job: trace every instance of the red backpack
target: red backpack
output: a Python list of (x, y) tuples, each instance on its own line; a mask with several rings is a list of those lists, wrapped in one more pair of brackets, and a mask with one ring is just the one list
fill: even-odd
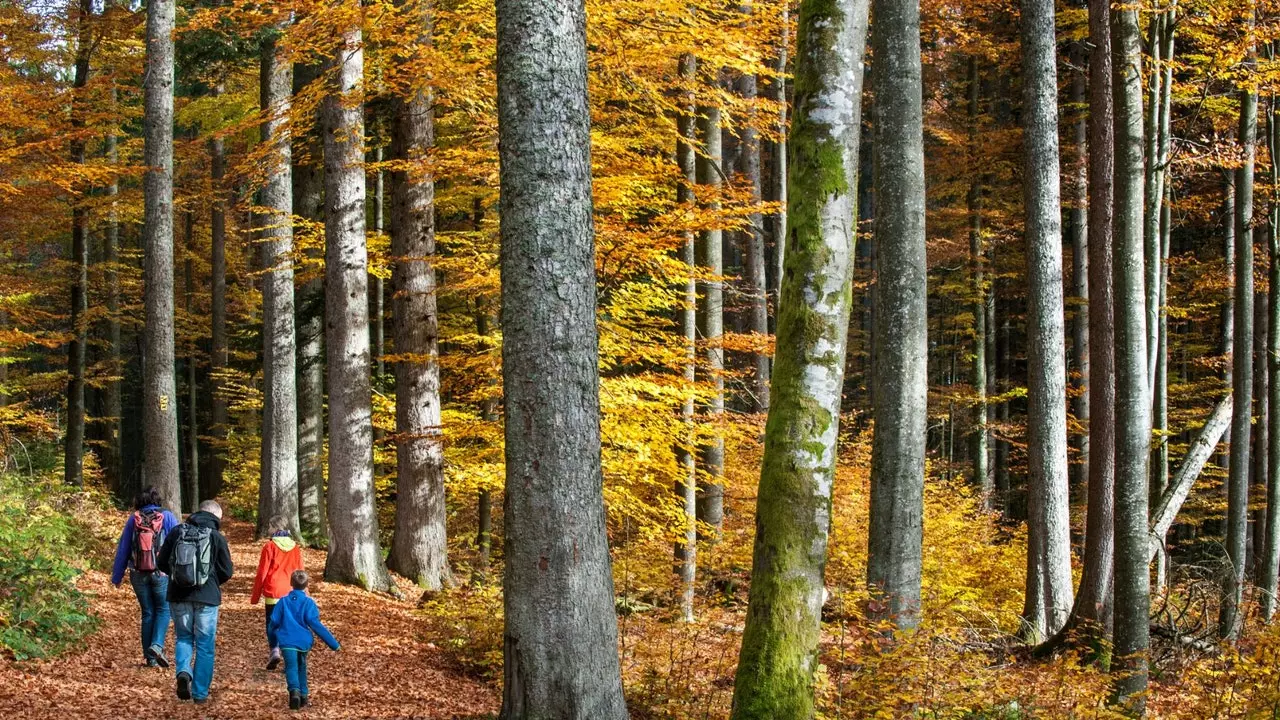
[(163, 531), (164, 517), (162, 511), (151, 511), (143, 512), (139, 511), (134, 514), (133, 518), (134, 526), (132, 556), (134, 570), (141, 572), (154, 572), (157, 568), (157, 556), (163, 541)]

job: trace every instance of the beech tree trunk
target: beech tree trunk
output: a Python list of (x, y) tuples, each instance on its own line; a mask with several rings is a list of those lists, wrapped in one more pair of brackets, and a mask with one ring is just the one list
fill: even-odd
[(174, 342), (173, 146), (174, 21), (175, 7), (173, 0), (151, 0), (147, 5), (146, 40), (147, 48), (144, 78), (144, 173), (143, 177), (144, 209), (143, 235), (144, 341), (142, 429), (144, 445), (144, 485), (156, 486), (168, 510), (180, 512), (181, 499)]
[(749, 605), (735, 681), (732, 719), (814, 718), (814, 672), (817, 668), (824, 589), (823, 578), (831, 519), (831, 495), (835, 473), (856, 236), (862, 85), (869, 4), (868, 0), (806, 0), (800, 4), (796, 60), (797, 88), (792, 133), (789, 246), (782, 288), (785, 310), (778, 318), (778, 348), (759, 489)]
[(502, 720), (626, 720), (620, 672), (613, 590), (602, 490), (596, 297), (585, 17), (583, 0), (497, 0), (497, 66), (500, 178), (502, 308), (506, 478), (504, 604), (505, 612)]
[[(1266, 140), (1268, 148), (1269, 172), (1273, 185), (1268, 225), (1269, 274), (1268, 279), (1268, 319), (1270, 330), (1267, 341), (1268, 399), (1269, 430), (1267, 449), (1267, 470), (1265, 532), (1259, 584), (1260, 604), (1264, 619), (1270, 623), (1275, 614), (1278, 580), (1280, 576), (1280, 201), (1280, 188), (1276, 187), (1280, 179), (1280, 159), (1276, 156), (1280, 147), (1280, 129), (1278, 122), (1275, 93), (1270, 96), (1267, 108)], [(1275, 61), (1274, 45), (1269, 44), (1264, 48), (1268, 60)]]
[(324, 130), (326, 225), (326, 337), (330, 430), (328, 513), (330, 520), (330, 542), (325, 571), (326, 580), (358, 585), (368, 590), (387, 590), (390, 585), (378, 537), (373, 478), (367, 258), (365, 219), (365, 174), (363, 166), (363, 68), (362, 35), (359, 24), (346, 28), (333, 58), (333, 85), (323, 104)]
[[(106, 344), (107, 370), (113, 379), (123, 377), (124, 365), (121, 354), (119, 255), (118, 180), (113, 179), (106, 188), (108, 200), (107, 219), (103, 237), (104, 249), (102, 260), (105, 266)], [(103, 404), (105, 444), (103, 463), (109, 487), (119, 494), (123, 484), (121, 427), (123, 411), (121, 380), (109, 379), (104, 383)], [(107, 164), (114, 165), (119, 161), (117, 136), (110, 134), (105, 139), (105, 153)]]
[[(437, 590), (453, 582), (448, 560), (444, 474), (444, 460), (438, 352), (438, 327), (435, 268), (434, 179), (427, 164), (435, 141), (431, 87), (418, 85), (407, 98), (398, 97), (392, 101), (391, 158), (397, 164), (391, 174), (391, 248), (393, 259), (393, 330), (396, 356), (395, 364), (397, 477), (395, 528), (388, 566), (426, 589)], [(431, 18), (422, 6), (420, 35), (414, 51), (430, 47)]]
[(1137, 9), (1112, 9), (1111, 38), (1115, 119), (1115, 226), (1114, 243), (1116, 431), (1115, 522), (1115, 622), (1112, 665), (1117, 701), (1130, 712), (1140, 716), (1144, 711), (1148, 669), (1149, 625), (1149, 565), (1147, 561), (1148, 511), (1148, 467), (1150, 455), (1151, 406), (1147, 377), (1146, 324), (1143, 266), (1143, 174), (1142, 77)]
[[(681, 413), (685, 443), (677, 451), (680, 474), (675, 484), (677, 501), (683, 509), (683, 537), (676, 542), (674, 555), (679, 587), (681, 619), (687, 623), (695, 620), (693, 608), (697, 562), (697, 481), (695, 449), (695, 401), (692, 393), (696, 375), (697, 337), (697, 267), (695, 234), (691, 231), (685, 231), (681, 258), (690, 270), (684, 284), (684, 306), (680, 315), (686, 354), (683, 373), (689, 394), (683, 402)], [(677, 122), (680, 139), (677, 144), (676, 160), (681, 172), (681, 181), (677, 188), (677, 200), (691, 215), (696, 209), (694, 186), (697, 182), (695, 145), (696, 141), (696, 119), (692, 88), (696, 78), (697, 61), (692, 54), (681, 55), (678, 70), (681, 80), (689, 89), (683, 100)]]
[[(724, 283), (723, 232), (718, 226), (699, 232), (697, 252), (700, 271), (711, 278), (703, 281), (703, 295), (699, 298), (698, 317), (698, 331), (704, 346), (706, 370), (715, 392), (706, 407), (707, 422), (714, 427), (711, 441), (700, 448), (700, 459), (703, 470), (697, 502), (698, 520), (712, 528), (716, 539), (723, 524), (724, 464), (724, 439), (721, 425), (725, 411), (723, 334), (724, 328)], [(698, 121), (703, 146), (696, 163), (697, 181), (711, 199), (705, 201), (708, 212), (714, 213), (720, 210), (722, 147), (721, 112), (718, 107), (702, 107)]]
[[(1074, 309), (1072, 324), (1072, 353), (1071, 358), (1074, 389), (1071, 410), (1077, 423), (1088, 429), (1090, 414), (1090, 343), (1088, 315), (1089, 299), (1089, 207), (1087, 170), (1088, 142), (1088, 112), (1085, 108), (1087, 94), (1086, 57), (1086, 43), (1078, 42), (1072, 45), (1071, 102), (1073, 107), (1072, 138), (1074, 153), (1072, 204), (1069, 213), (1070, 228), (1069, 233), (1072, 250), (1072, 289)], [(1087, 430), (1070, 437), (1076, 456), (1069, 464), (1069, 483), (1074, 497), (1079, 497), (1079, 492), (1086, 484), (1090, 455), (1090, 436)]]
[[(743, 262), (743, 292), (746, 296), (746, 330), (763, 338), (769, 335), (765, 241), (762, 215), (759, 211), (749, 214), (747, 226), (741, 233)], [(762, 199), (761, 170), (761, 143), (757, 132), (753, 126), (754, 117), (748, 116), (744, 121), (739, 140), (737, 170), (749, 191), (749, 200), (758, 205)], [(749, 387), (748, 407), (755, 412), (767, 411), (770, 406), (770, 357), (765, 351), (751, 354), (752, 372)], [(755, 74), (743, 74), (737, 81), (738, 93), (745, 101), (754, 103), (757, 97), (757, 84)]]
[(925, 194), (919, 5), (915, 0), (874, 0), (872, 10), (873, 95), (876, 99), (874, 129), (876, 206), (875, 233), (878, 273), (875, 289), (874, 432), (871, 469), (868, 581), (873, 593), (870, 617), (891, 619), (900, 628), (913, 628), (919, 623), (922, 552), (923, 489), (927, 410), (927, 283), (925, 237)]
[[(201, 499), (199, 476), (199, 441), (197, 359), (197, 347), (193, 342), (185, 359), (186, 389), (186, 425), (185, 448), (187, 472), (183, 476), (183, 508), (186, 513), (196, 512)], [(195, 255), (194, 241), (195, 213), (189, 210), (184, 213), (184, 314), (190, 319), (194, 311), (195, 281), (194, 259)]]
[(1024, 0), (1022, 7), (1022, 61), (1025, 74), (1023, 102), (1028, 292), (1028, 549), (1024, 632), (1033, 639), (1050, 636), (1063, 626), (1072, 608), (1072, 591), (1069, 498), (1067, 471), (1065, 333), (1063, 324), (1061, 210), (1058, 136), (1055, 26), (1053, 0)]
[[(73, 269), (70, 288), (70, 307), (69, 320), (71, 339), (68, 349), (67, 423), (64, 441), (64, 483), (77, 487), (83, 486), (83, 466), (86, 422), (85, 379), (88, 337), (86, 315), (87, 309), (89, 213), (82, 197), (76, 199), (72, 209), (71, 258)], [(86, 160), (86, 142), (80, 135), (85, 127), (83, 92), (90, 72), (92, 4), (91, 0), (78, 0), (76, 15), (77, 29), (76, 56), (72, 94), (70, 159), (72, 163), (83, 165)]]
[(786, 138), (788, 125), (787, 84), (785, 76), (788, 62), (789, 30), (789, 4), (783, 3), (781, 21), (782, 33), (777, 45), (778, 53), (773, 62), (776, 76), (768, 85), (768, 97), (778, 105), (776, 124), (779, 140), (771, 144), (772, 169), (769, 188), (766, 192), (768, 200), (780, 203), (779, 210), (768, 218), (768, 232), (774, 248), (774, 285), (772, 289), (775, 322), (781, 306), (781, 286), (785, 256), (787, 224), (788, 147)]
[(1152, 382), (1155, 440), (1156, 446), (1152, 463), (1152, 496), (1162, 493), (1168, 482), (1169, 460), (1168, 423), (1168, 285), (1170, 244), (1172, 215), (1169, 200), (1171, 192), (1171, 130), (1174, 34), (1176, 26), (1176, 7), (1172, 5), (1164, 12), (1159, 39), (1161, 56), (1163, 60), (1160, 99), (1157, 112), (1159, 123), (1156, 162), (1161, 176), (1157, 184), (1162, 196), (1155, 205), (1159, 210), (1159, 268), (1157, 300), (1157, 317), (1155, 375)]
[(202, 494), (214, 498), (221, 492), (225, 470), (229, 417), (228, 406), (225, 394), (223, 376), (228, 366), (226, 260), (226, 213), (224, 180), (225, 172), (225, 152), (223, 139), (215, 136), (207, 142), (210, 159), (212, 196), (210, 213), (211, 253), (211, 271), (210, 386), (212, 451), (207, 466), (209, 475), (202, 484)]
[(975, 395), (973, 426), (969, 436), (969, 449), (972, 465), (972, 485), (982, 493), (984, 506), (988, 509), (994, 508), (994, 480), (988, 460), (990, 441), (988, 398), (987, 348), (988, 333), (994, 331), (987, 324), (988, 289), (985, 274), (985, 258), (982, 236), (982, 172), (978, 166), (977, 150), (978, 123), (980, 95), (980, 80), (976, 57), (971, 56), (968, 61), (968, 106), (971, 184), (968, 191), (970, 288), (973, 299), (974, 336), (971, 381)]

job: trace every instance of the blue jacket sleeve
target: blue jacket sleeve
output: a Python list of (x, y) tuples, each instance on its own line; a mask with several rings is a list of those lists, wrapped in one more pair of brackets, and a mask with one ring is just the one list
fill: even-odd
[(166, 537), (180, 523), (177, 517), (171, 512), (167, 510), (163, 510), (163, 522), (162, 531)]
[(113, 585), (118, 585), (123, 579), (132, 549), (133, 531), (132, 513), (126, 520), (117, 547), (114, 560), (111, 581)]
[(311, 630), (331, 649), (337, 651), (340, 646), (338, 642), (324, 624), (320, 621), (318, 607), (313, 599), (309, 605), (306, 612), (306, 621)]

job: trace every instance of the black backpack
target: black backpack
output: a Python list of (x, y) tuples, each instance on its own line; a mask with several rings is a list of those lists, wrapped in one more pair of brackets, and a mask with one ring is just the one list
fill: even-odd
[(175, 529), (176, 537), (169, 571), (170, 581), (183, 588), (195, 588), (203, 586), (209, 580), (212, 564), (212, 529), (184, 523)]

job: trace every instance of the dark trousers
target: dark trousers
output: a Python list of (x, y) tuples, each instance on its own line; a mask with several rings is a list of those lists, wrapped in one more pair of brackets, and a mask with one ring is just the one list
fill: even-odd
[(276, 635), (271, 626), (271, 622), (272, 614), (277, 604), (264, 604), (265, 614), (265, 629), (269, 650), (275, 650), (278, 646)]

